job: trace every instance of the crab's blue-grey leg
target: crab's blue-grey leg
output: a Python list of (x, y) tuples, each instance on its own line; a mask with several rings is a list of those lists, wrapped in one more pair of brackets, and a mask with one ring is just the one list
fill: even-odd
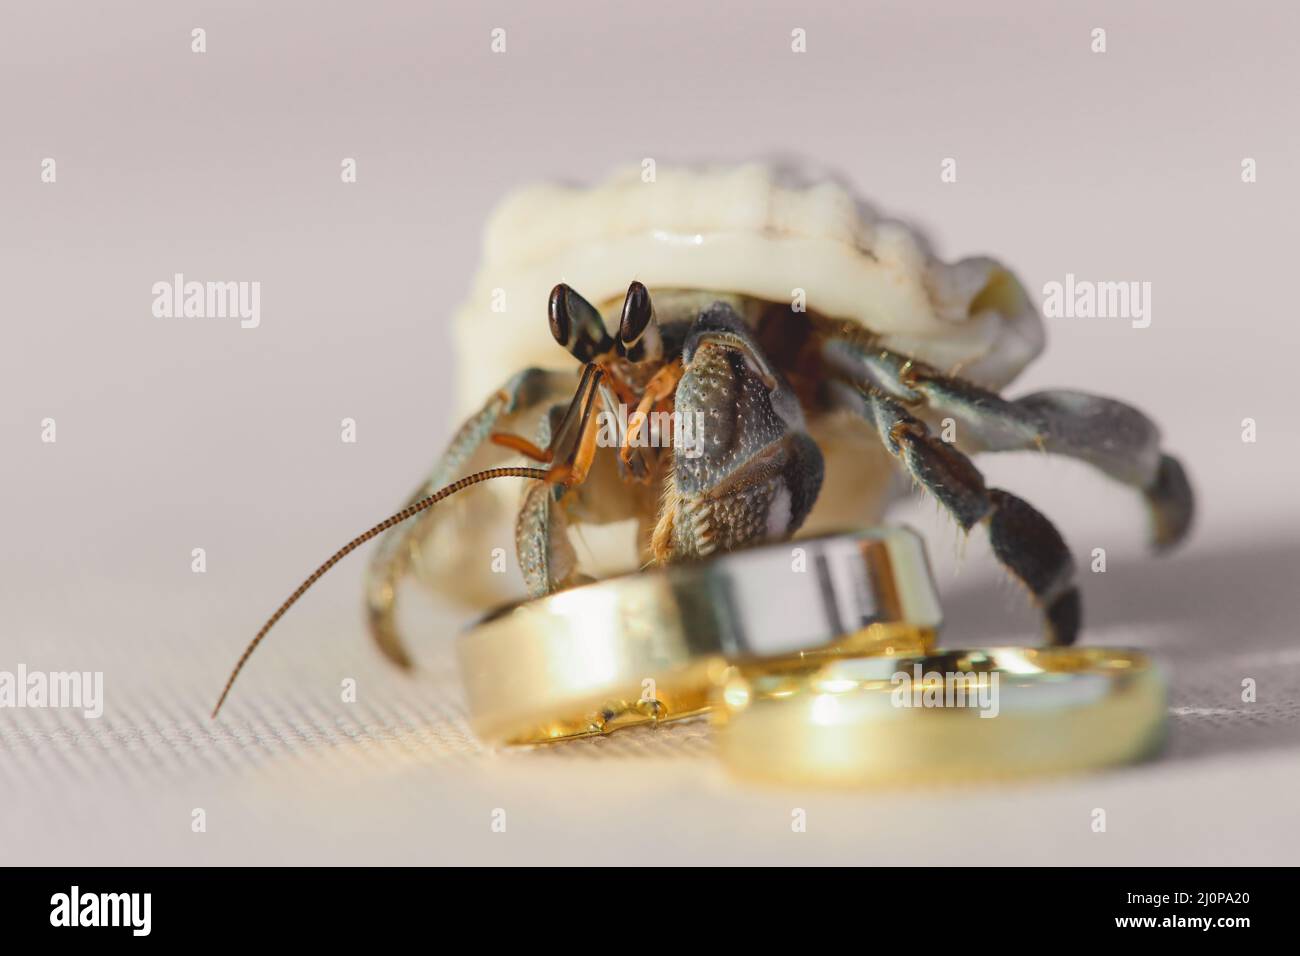
[(526, 488), (516, 523), (516, 550), (523, 578), (529, 597), (538, 597), (591, 580), (578, 572), (576, 552), (567, 534), (568, 526), (562, 497), (565, 491), (563, 487), (535, 480)]
[(546, 449), (553, 461), (552, 471), (555, 481), (534, 481), (526, 488), (516, 524), (516, 551), (529, 596), (538, 597), (591, 580), (578, 571), (576, 553), (568, 537), (565, 496), (571, 488), (584, 482), (594, 459), (598, 432), (596, 413), (607, 398), (600, 388), (602, 376), (594, 365), (587, 365), (576, 393), (571, 402), (552, 405), (547, 415), (540, 420), (536, 441), (538, 447)]
[(974, 452), (1036, 449), (1085, 461), (1116, 480), (1141, 491), (1150, 516), (1150, 542), (1155, 551), (1165, 551), (1179, 544), (1189, 532), (1195, 511), (1193, 491), (1180, 461), (1161, 451), (1158, 427), (1138, 410), (1117, 400), (1075, 391), (1059, 390), (1043, 391), (1010, 401), (989, 402), (990, 393), (943, 376), (924, 374), (916, 379), (916, 388), (936, 414), (950, 416), (958, 423), (958, 442)]
[(924, 422), (909, 413), (899, 401), (870, 386), (860, 387), (832, 380), (826, 387), (833, 406), (856, 412), (876, 427), (883, 443), (922, 487), (929, 491), (966, 532), (979, 523), (986, 527), (995, 556), (1029, 591), (1036, 605), (1042, 609), (1048, 643), (1066, 645), (1075, 642), (1081, 621), (1081, 602), (1074, 584), (1074, 563), (1070, 551), (1054, 526), (1029, 504), (1005, 491), (987, 488), (980, 472), (963, 452), (934, 436)]
[[(408, 500), (414, 502), (426, 497), (447, 485), (465, 470), (470, 459), (485, 446), (502, 419), (551, 399), (557, 391), (572, 388), (573, 376), (530, 367), (514, 375), (479, 410), (463, 423), (426, 478)], [(429, 534), (442, 513), (431, 509), (413, 520), (390, 529), (380, 540), (369, 565), (367, 589), (367, 607), (370, 632), (385, 655), (402, 667), (410, 666), (410, 659), (401, 642), (395, 626), (396, 586), (409, 570), (421, 543)]]
[(1194, 514), (1194, 494), (1179, 460), (1161, 451), (1159, 428), (1141, 412), (1119, 401), (1080, 392), (1061, 390), (1044, 391), (1012, 400), (889, 351), (842, 339), (827, 341), (823, 351), (832, 366), (858, 383), (868, 385), (907, 406), (928, 408), (935, 417), (950, 417), (957, 423), (956, 444), (970, 454), (986, 451), (1039, 450), (1085, 461), (1114, 479), (1141, 491), (1150, 515), (1152, 547), (1161, 552), (1178, 544), (1188, 534)]

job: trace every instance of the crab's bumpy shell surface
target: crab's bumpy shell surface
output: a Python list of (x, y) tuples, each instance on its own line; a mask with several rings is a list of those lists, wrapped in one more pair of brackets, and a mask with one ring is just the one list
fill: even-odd
[(651, 288), (687, 288), (736, 293), (788, 304), (801, 289), (809, 311), (857, 322), (881, 336), (884, 345), (993, 388), (1003, 387), (1043, 348), (1041, 319), (1017, 279), (993, 259), (975, 257), (947, 265), (933, 257), (917, 234), (900, 223), (876, 218), (837, 183), (791, 184), (761, 165), (699, 170), (658, 169), (654, 183), (643, 181), (639, 167), (630, 169), (591, 189), (539, 185), (514, 192), (500, 204), (487, 227), (483, 263), (469, 299), (454, 318), (458, 367), (458, 412), (475, 410), (513, 372), (530, 365), (563, 369), (573, 367), (573, 359), (551, 339), (545, 312), (549, 290), (563, 280), (600, 308), (620, 302), (632, 278)]

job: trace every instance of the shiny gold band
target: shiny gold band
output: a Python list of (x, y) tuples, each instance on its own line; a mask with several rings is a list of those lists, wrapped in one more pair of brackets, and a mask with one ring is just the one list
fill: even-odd
[(911, 530), (897, 526), (789, 542), (722, 555), (704, 562), (651, 569), (566, 590), (498, 611), (460, 637), (457, 649), (473, 730), (486, 743), (537, 743), (608, 732), (629, 725), (689, 717), (709, 710), (715, 685), (727, 678), (731, 663), (761, 660), (793, 662), (850, 654), (923, 653), (931, 647), (942, 619), (923, 545)]
[(937, 653), (922, 657), (867, 657), (781, 668), (736, 666), (719, 689), (723, 704), (716, 709), (718, 750), (727, 766), (743, 776), (777, 782), (845, 785), (964, 781), (976, 778), (1003, 778), (1081, 770), (1131, 761), (1154, 751), (1162, 740), (1166, 709), (1165, 680), (1144, 654), (1130, 650), (1002, 647)]

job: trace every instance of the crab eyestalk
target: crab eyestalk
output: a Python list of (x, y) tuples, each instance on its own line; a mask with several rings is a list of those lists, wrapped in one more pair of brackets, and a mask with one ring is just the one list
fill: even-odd
[(663, 337), (648, 290), (639, 281), (633, 281), (629, 286), (624, 303), (618, 337), (620, 351), (631, 362), (660, 362), (664, 353)]

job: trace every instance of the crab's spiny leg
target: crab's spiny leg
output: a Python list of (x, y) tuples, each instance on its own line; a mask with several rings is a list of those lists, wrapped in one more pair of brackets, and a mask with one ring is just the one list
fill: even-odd
[(1155, 550), (1161, 552), (1177, 547), (1189, 532), (1194, 518), (1195, 506), (1194, 493), (1181, 462), (1173, 456), (1162, 453), (1155, 480), (1142, 490), (1149, 511), (1151, 523), (1151, 541)]
[(1159, 429), (1139, 410), (1116, 400), (1075, 391), (1058, 390), (1039, 392), (1013, 401), (898, 354), (851, 341), (835, 340), (826, 343), (825, 353), (832, 366), (859, 384), (870, 386), (908, 406), (929, 408), (935, 417), (952, 417), (957, 424), (956, 443), (970, 454), (986, 451), (1037, 450), (1082, 460), (1116, 480), (1141, 491), (1151, 517), (1151, 543), (1157, 551), (1176, 546), (1189, 532), (1194, 512), (1194, 494), (1179, 460), (1161, 452)]
[(552, 455), (549, 450), (541, 448), (521, 436), (510, 433), (493, 433), (489, 438), (494, 445), (512, 450), (529, 459), (541, 463), (550, 463)]
[[(466, 468), (470, 460), (484, 445), (503, 417), (541, 403), (557, 392), (564, 381), (572, 387), (573, 375), (530, 368), (513, 375), (479, 410), (463, 423), (424, 481), (407, 500), (411, 505), (436, 492)], [(394, 528), (382, 537), (369, 564), (367, 588), (367, 607), (370, 632), (384, 654), (399, 666), (410, 667), (410, 660), (396, 631), (395, 608), (397, 585), (409, 570), (415, 553), (439, 517), (439, 511), (425, 511), (413, 520)]]
[(837, 381), (829, 386), (835, 405), (855, 411), (876, 427), (884, 444), (923, 488), (930, 492), (966, 532), (979, 523), (986, 527), (995, 556), (1027, 589), (1044, 614), (1047, 639), (1051, 644), (1073, 644), (1081, 623), (1080, 597), (1074, 585), (1074, 560), (1059, 533), (1045, 517), (1021, 499), (1001, 490), (987, 488), (980, 472), (965, 454), (931, 434), (927, 425), (909, 413), (898, 401), (873, 389), (860, 390)]
[(517, 554), (525, 586), (530, 597), (540, 597), (584, 581), (578, 576), (576, 552), (569, 538), (564, 502), (556, 498), (557, 487), (547, 482), (535, 482), (527, 488), (520, 507), (515, 528)]
[[(526, 490), (516, 523), (516, 549), (524, 582), (531, 597), (542, 596), (587, 580), (578, 572), (576, 553), (568, 537), (564, 495), (567, 490), (585, 481), (594, 458), (599, 425), (593, 411), (602, 400), (600, 386), (602, 375), (586, 376), (576, 395), (566, 408), (554, 406), (550, 414), (542, 419), (537, 444), (546, 447), (556, 460), (544, 481), (535, 482)], [(578, 421), (574, 436), (564, 449), (562, 434), (573, 431), (567, 423)], [(552, 429), (552, 419), (560, 423)]]

